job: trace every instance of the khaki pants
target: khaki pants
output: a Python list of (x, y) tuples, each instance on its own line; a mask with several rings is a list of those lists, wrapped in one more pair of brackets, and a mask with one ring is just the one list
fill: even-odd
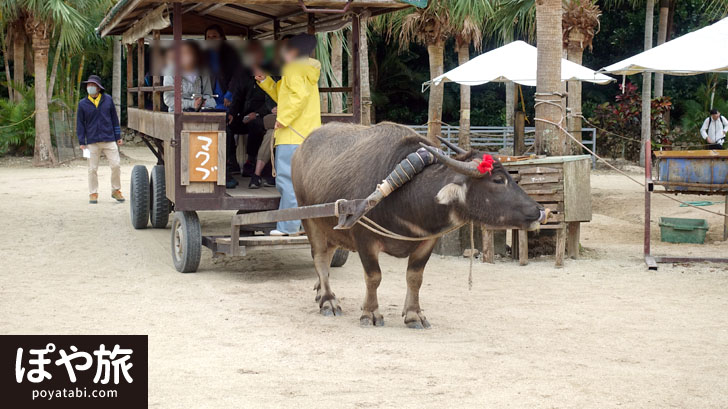
[(116, 190), (120, 190), (121, 186), (120, 177), (120, 157), (117, 142), (100, 142), (86, 145), (90, 152), (90, 158), (88, 159), (89, 187), (89, 194), (98, 194), (98, 176), (97, 172), (102, 152), (109, 162), (111, 170), (111, 183), (112, 191)]
[(257, 161), (269, 162), (271, 159), (271, 152), (273, 141), (274, 130), (271, 129), (266, 131), (265, 135), (257, 154)]

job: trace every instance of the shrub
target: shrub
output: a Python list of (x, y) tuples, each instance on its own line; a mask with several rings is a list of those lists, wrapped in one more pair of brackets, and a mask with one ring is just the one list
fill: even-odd
[(34, 147), (35, 137), (35, 122), (32, 116), (35, 109), (34, 89), (30, 87), (20, 91), (24, 98), (19, 102), (13, 102), (6, 99), (0, 99), (0, 156), (9, 154), (22, 155), (32, 155)]
[[(602, 129), (598, 129), (598, 149), (600, 153), (615, 158), (619, 157), (635, 161), (639, 158), (641, 134), (641, 96), (637, 91), (637, 86), (631, 83), (626, 83), (623, 92), (615, 97), (615, 103), (604, 103), (597, 106), (594, 110), (594, 116), (589, 120)], [(672, 145), (674, 136), (670, 131), (669, 125), (665, 119), (672, 108), (672, 103), (669, 97), (663, 97), (652, 100), (651, 108), (652, 142), (654, 149)]]

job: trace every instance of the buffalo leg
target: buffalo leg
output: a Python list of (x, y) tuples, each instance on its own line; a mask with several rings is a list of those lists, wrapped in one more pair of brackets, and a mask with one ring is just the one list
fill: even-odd
[(408, 264), (406, 276), (407, 286), (407, 291), (403, 313), (405, 323), (408, 327), (418, 329), (430, 328), (430, 325), (420, 308), (419, 299), (419, 291), (422, 283), (424, 268), (431, 254), (437, 239), (422, 242), (415, 251), (411, 253), (408, 260)]
[(318, 282), (314, 288), (317, 290), (316, 300), (319, 304), (321, 314), (329, 316), (332, 315), (341, 315), (342, 313), (339, 303), (330, 287), (329, 280), (329, 272), (330, 266), (336, 247), (329, 244), (323, 231), (318, 227), (314, 221), (308, 220), (304, 220), (304, 227), (309, 238), (311, 246), (311, 252), (318, 278)]
[(381, 269), (378, 260), (379, 251), (369, 248), (362, 248), (358, 250), (364, 270), (366, 289), (366, 293), (362, 308), (362, 314), (360, 318), (360, 325), (365, 326), (371, 325), (378, 326), (383, 326), (384, 322), (383, 315), (379, 312), (378, 307), (377, 289), (381, 281)]

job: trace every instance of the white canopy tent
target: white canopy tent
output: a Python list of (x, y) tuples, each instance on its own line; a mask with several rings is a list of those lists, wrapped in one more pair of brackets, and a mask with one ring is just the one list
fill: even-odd
[[(537, 48), (522, 41), (515, 41), (494, 50), (484, 53), (461, 65), (423, 84), (423, 88), (433, 83), (437, 85), (444, 81), (473, 86), (485, 84), (489, 82), (505, 82), (510, 81), (527, 86), (536, 86), (537, 72)], [(606, 84), (614, 80), (614, 79), (562, 58), (562, 81), (574, 80), (602, 84)]]
[(604, 68), (599, 72), (605, 72), (621, 75), (630, 75), (645, 72), (654, 72), (672, 75), (693, 75), (703, 73), (728, 73), (728, 53), (725, 48), (728, 44), (728, 17), (711, 25), (684, 35), (661, 45)]

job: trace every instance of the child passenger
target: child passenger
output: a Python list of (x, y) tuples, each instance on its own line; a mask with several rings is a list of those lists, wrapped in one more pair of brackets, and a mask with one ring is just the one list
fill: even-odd
[[(255, 77), (264, 91), (268, 93), (277, 104), (277, 118), (274, 137), (275, 153), (276, 187), (281, 196), (279, 209), (298, 207), (291, 178), (291, 159), (296, 149), (310, 133), (321, 125), (321, 117), (318, 84), (321, 65), (317, 60), (309, 57), (316, 45), (316, 37), (308, 34), (299, 34), (289, 39), (283, 50), (282, 78), (276, 82), (269, 76), (259, 74)], [(289, 235), (298, 234), (300, 229), (300, 220), (279, 222), (270, 235)]]

